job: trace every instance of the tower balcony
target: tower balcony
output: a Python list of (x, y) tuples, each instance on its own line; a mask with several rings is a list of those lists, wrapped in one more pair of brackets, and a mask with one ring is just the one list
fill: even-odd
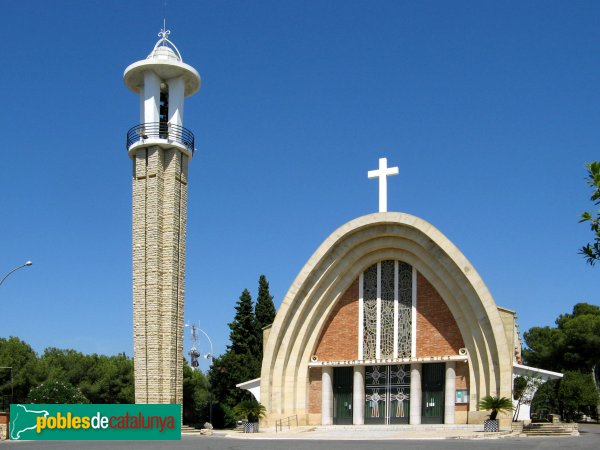
[(160, 122), (147, 123), (139, 124), (129, 129), (127, 133), (126, 146), (130, 157), (134, 156), (136, 150), (155, 145), (165, 148), (172, 147), (178, 148), (191, 159), (195, 150), (195, 138), (193, 133), (188, 129), (182, 126), (176, 124)]

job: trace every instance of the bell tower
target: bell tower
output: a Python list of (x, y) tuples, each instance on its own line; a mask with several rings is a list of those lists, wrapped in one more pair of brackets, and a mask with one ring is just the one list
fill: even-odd
[(146, 59), (131, 64), (124, 72), (124, 82), (130, 90), (140, 96), (140, 122), (127, 131), (126, 148), (133, 163), (132, 186), (132, 214), (134, 374), (136, 403), (182, 403), (183, 391), (183, 366), (184, 294), (187, 204), (188, 165), (194, 154), (195, 142), (193, 133), (184, 126), (184, 99), (200, 90), (200, 74), (191, 66), (184, 63), (179, 50), (169, 39), (170, 31), (163, 28), (159, 34), (160, 38)]

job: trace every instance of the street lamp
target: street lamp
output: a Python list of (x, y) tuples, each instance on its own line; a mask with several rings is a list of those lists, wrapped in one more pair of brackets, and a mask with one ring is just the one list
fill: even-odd
[[(210, 361), (210, 365), (211, 367), (214, 360), (214, 353), (212, 340), (206, 332), (194, 324), (185, 324), (185, 328), (191, 326), (192, 330), (193, 348), (195, 351), (196, 340), (196, 336), (195, 331), (200, 331), (207, 339), (210, 345), (210, 353), (204, 355), (204, 358)], [(210, 401), (209, 410), (209, 422), (212, 426), (212, 405), (213, 407), (212, 398), (212, 391), (209, 385), (209, 403)], [(197, 352), (196, 354), (198, 357), (199, 355)]]
[(2, 284), (5, 280), (7, 278), (13, 273), (18, 270), (22, 268), (27, 267), (32, 265), (32, 261), (28, 261), (23, 264), (15, 268), (6, 274), (0, 281), (0, 285), (2, 285)]

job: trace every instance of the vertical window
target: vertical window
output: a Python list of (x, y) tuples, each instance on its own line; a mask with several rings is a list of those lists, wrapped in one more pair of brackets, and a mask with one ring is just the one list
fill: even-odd
[(386, 260), (373, 265), (366, 269), (362, 275), (362, 350), (362, 359), (411, 357), (412, 339), (413, 278), (413, 269), (411, 265), (400, 261)]
[(371, 359), (376, 357), (377, 323), (377, 286), (378, 282), (377, 278), (377, 265), (374, 265), (365, 270), (363, 279), (364, 285), (363, 291), (364, 299), (363, 305), (364, 310), (363, 335), (363, 350), (365, 359)]
[(395, 297), (395, 265), (394, 261), (383, 261), (381, 264), (381, 313), (380, 322), (381, 336), (380, 341), (381, 345), (380, 352), (380, 358), (390, 358), (394, 357), (394, 319)]
[(412, 297), (413, 275), (413, 271), (411, 266), (403, 262), (399, 262), (398, 267), (398, 319), (397, 323), (398, 337), (398, 357), (411, 357), (412, 320), (412, 309), (413, 301)]

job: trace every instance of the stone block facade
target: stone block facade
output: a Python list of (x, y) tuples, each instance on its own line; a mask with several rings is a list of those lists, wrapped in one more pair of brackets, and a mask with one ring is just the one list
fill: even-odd
[(184, 289), (187, 194), (188, 157), (176, 148), (165, 149), (155, 146), (138, 150), (133, 161), (133, 310), (134, 332), (135, 403), (182, 403), (183, 389), (183, 367)]

